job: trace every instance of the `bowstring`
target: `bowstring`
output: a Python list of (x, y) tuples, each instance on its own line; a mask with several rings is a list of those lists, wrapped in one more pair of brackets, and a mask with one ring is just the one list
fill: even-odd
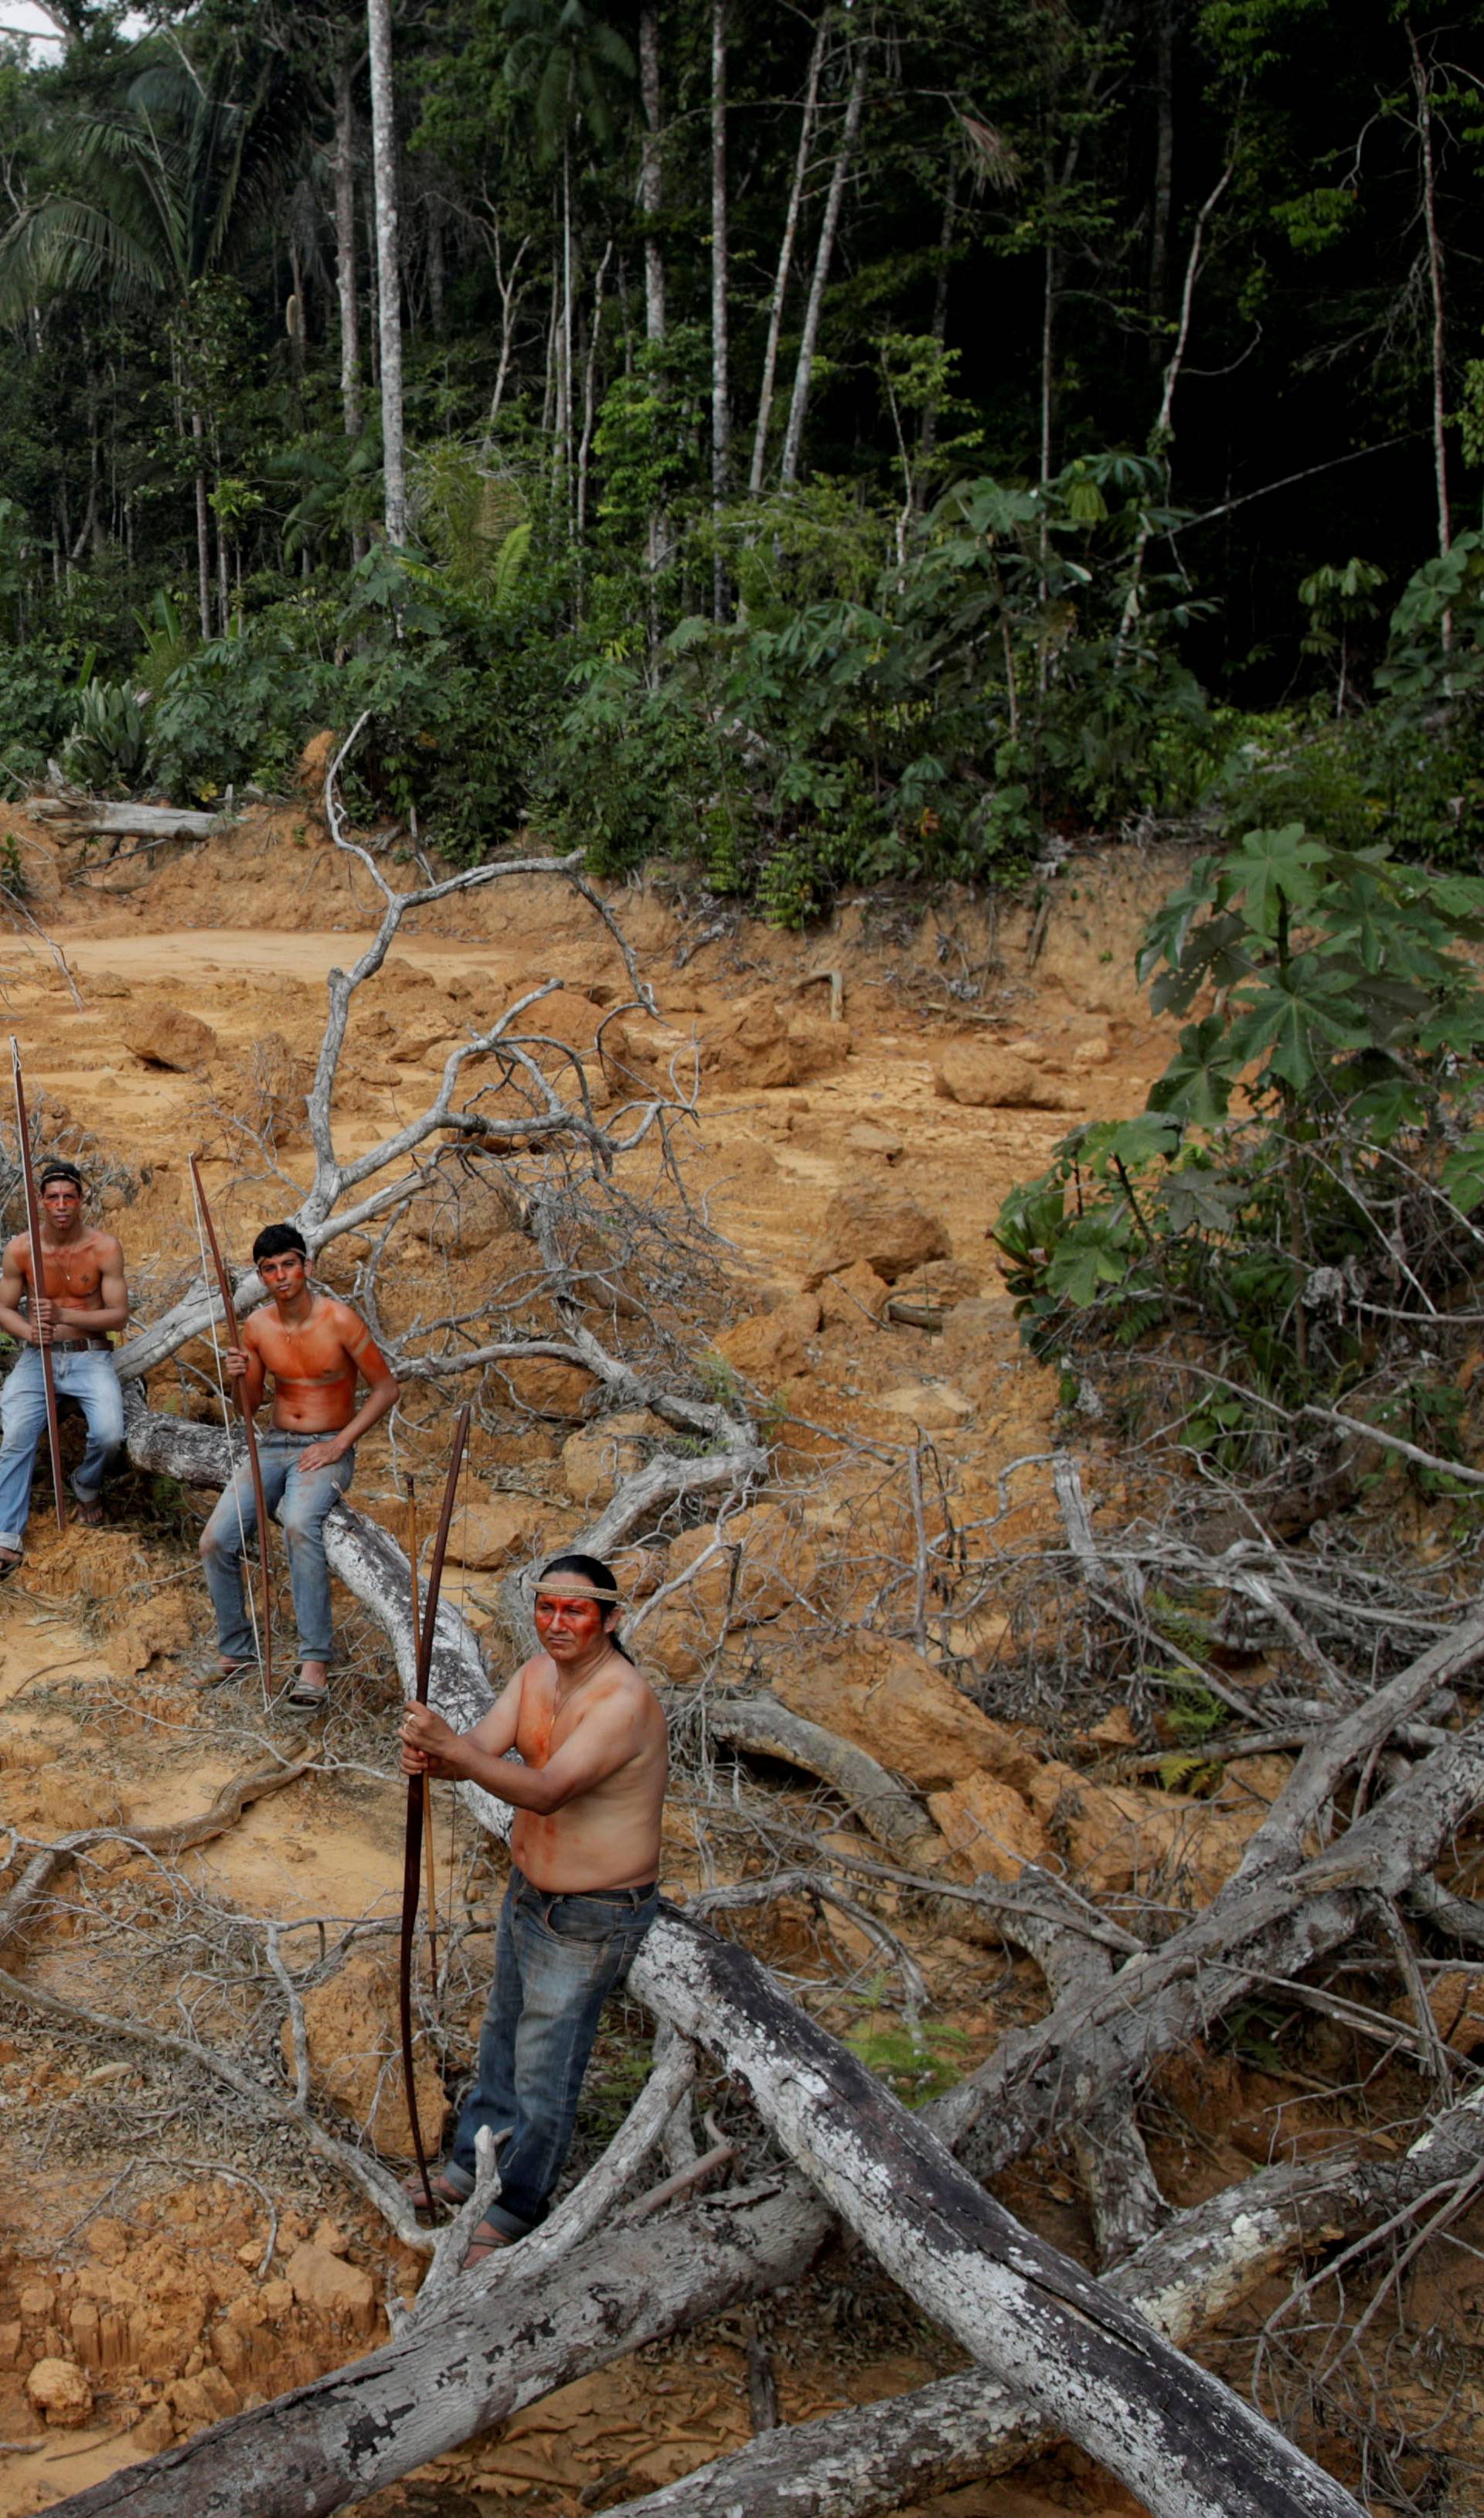
[[(243, 1463), (235, 1464), (233, 1454), (233, 1412), (227, 1393), (216, 1322), (215, 1299), (210, 1300), (209, 1326), (216, 1380), (224, 1413), (232, 1490), (239, 1532), (239, 1560), (247, 1558), (247, 1541), (240, 1490), (237, 1481), (238, 1466), (246, 1467), (245, 1441)], [(269, 1709), (262, 1644), (257, 1616), (251, 1567), (244, 1584), (265, 1713)], [(192, 1203), (203, 1281), (209, 1291), (213, 1274), (207, 1249), (199, 1197), (192, 1178)], [(267, 1534), (259, 1533), (259, 1544), (267, 1550)]]

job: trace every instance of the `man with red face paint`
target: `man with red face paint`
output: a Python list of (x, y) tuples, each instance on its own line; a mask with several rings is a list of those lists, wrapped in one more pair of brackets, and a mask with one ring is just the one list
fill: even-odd
[(0, 1325), (21, 1348), (4, 1387), (0, 1455), (0, 1581), (20, 1565), (38, 1441), (47, 1419), (40, 1348), (49, 1347), (58, 1398), (72, 1398), (83, 1408), (87, 1426), (87, 1451), (71, 1481), (74, 1518), (91, 1527), (104, 1521), (101, 1493), (106, 1473), (123, 1448), (123, 1404), (110, 1349), (110, 1334), (126, 1327), (130, 1310), (119, 1239), (85, 1220), (83, 1175), (68, 1161), (46, 1163), (40, 1177), (41, 1266), (39, 1279), (26, 1234), (11, 1239), (0, 1265)]
[[(456, 2205), (475, 2186), (475, 2137), (482, 2126), (506, 2139), (500, 2153), (501, 2192), (465, 2253), (465, 2270), (526, 2235), (543, 2219), (572, 2140), (580, 2089), (607, 1994), (620, 1984), (655, 1915), (667, 1753), (664, 1712), (617, 1638), (618, 1593), (609, 1566), (575, 1553), (554, 1559), (538, 1577), (533, 1617), (542, 1649), (516, 1673), (490, 1713), (468, 1733), (458, 1734), (430, 1707), (408, 1706), (401, 1725), (403, 1772), (470, 1779), (513, 1806), (512, 1874), (498, 1928), (494, 1979), (481, 2034), (477, 2079), (463, 2108), (448, 2158), (431, 2177), (435, 2197)], [(420, 2176), (406, 2190), (422, 2200)]]

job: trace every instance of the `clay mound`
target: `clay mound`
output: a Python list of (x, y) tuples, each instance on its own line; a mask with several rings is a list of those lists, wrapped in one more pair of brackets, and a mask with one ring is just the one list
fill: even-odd
[(966, 1107), (1024, 1108), (1072, 1111), (1081, 1108), (1081, 1097), (1073, 1087), (1054, 1078), (1009, 1050), (970, 1042), (951, 1044), (940, 1053), (935, 1066), (935, 1088), (939, 1097)]

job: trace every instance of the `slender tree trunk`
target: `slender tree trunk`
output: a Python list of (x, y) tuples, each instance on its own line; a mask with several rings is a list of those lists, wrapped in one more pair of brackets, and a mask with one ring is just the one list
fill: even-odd
[[(1447, 470), (1445, 351), (1446, 346), (1443, 257), (1437, 222), (1431, 81), (1431, 71), (1423, 62), (1414, 26), (1408, 19), (1407, 29), (1418, 109), (1418, 130), (1422, 171), (1422, 203), (1432, 319), (1431, 355), (1432, 390), (1432, 431), (1440, 555), (1447, 556), (1452, 544), (1451, 508)], [(1452, 644), (1452, 613), (1444, 619), (1444, 644)]]
[[(951, 158), (948, 173), (938, 253), (938, 267), (931, 333), (941, 359), (946, 344), (951, 258), (956, 212), (957, 164)], [(941, 395), (934, 390), (924, 404), (919, 430), (919, 456), (915, 503), (920, 506), (928, 468), (935, 449)]]
[(570, 508), (574, 489), (573, 441), (573, 369), (574, 287), (572, 223), (572, 219), (570, 136), (564, 132), (562, 193), (563, 249), (561, 353), (559, 365), (559, 411), (562, 476)]
[(197, 410), (191, 414), (191, 430), (196, 450), (194, 492), (197, 550), (198, 605), (200, 630), (203, 640), (209, 640), (211, 635), (211, 584), (210, 518), (207, 481), (204, 457), (205, 428), (203, 414)]
[(429, 321), (434, 335), (442, 335), (445, 326), (445, 257), (442, 208), (437, 200), (429, 198), (426, 205), (427, 225), (426, 257)]
[(752, 498), (761, 494), (775, 384), (784, 307), (797, 237), (803, 192), (808, 169), (817, 107), (819, 87), (830, 22), (827, 10), (818, 23), (807, 75), (798, 144), (769, 314), (769, 322), (748, 485)]
[(356, 217), (354, 166), (355, 130), (351, 61), (348, 54), (336, 58), (333, 73), (334, 122), (333, 182), (333, 213), (336, 242), (336, 282), (340, 328), (340, 383), (344, 433), (349, 439), (359, 439), (363, 425), (355, 221)]
[(392, 545), (402, 545), (407, 540), (402, 341), (401, 278), (394, 85), (392, 80), (391, 0), (368, 0), (367, 13), (370, 59), (373, 173), (375, 193), (384, 468), (384, 510), (386, 538)]
[(639, 16), (639, 58), (641, 100), (645, 126), (641, 135), (640, 206), (645, 225), (646, 338), (654, 344), (665, 338), (665, 272), (662, 248), (657, 226), (662, 210), (663, 183), (661, 145), (658, 0), (645, 0)]
[(845, 184), (862, 122), (868, 72), (868, 44), (863, 38), (857, 46), (841, 142), (835, 160), (817, 247), (782, 456), (781, 480), (789, 487), (797, 478), (803, 431), (826, 287), (842, 205)]
[[(517, 283), (520, 265), (530, 243), (529, 235), (522, 239), (512, 262), (508, 279), (504, 272), (502, 243), (496, 224), (494, 239), (494, 257), (496, 284), (501, 306), (501, 331), (499, 360), (488, 416), (489, 424), (493, 424), (498, 415), (512, 361), (514, 321), (521, 293)], [(547, 421), (543, 413), (543, 429)]]
[[(727, 0), (711, 0), (711, 459), (713, 523), (718, 526), (727, 494), (730, 445), (730, 406), (728, 290), (727, 67)], [(718, 530), (713, 558), (713, 618), (722, 620), (726, 606), (726, 579)]]
[(604, 282), (614, 247), (611, 238), (606, 244), (595, 282), (591, 334), (584, 369), (582, 432), (577, 456), (576, 527), (579, 543), (585, 534), (589, 463), (595, 417), (597, 370), (602, 320)]
[(306, 282), (297, 242), (290, 239), (289, 249), (291, 287), (286, 326), (290, 344), (291, 365), (296, 383), (302, 384), (305, 363), (307, 332), (307, 312)]
[(1159, 367), (1163, 350), (1162, 331), (1166, 311), (1172, 200), (1173, 135), (1173, 66), (1175, 0), (1164, 0), (1157, 22), (1155, 88), (1157, 125), (1155, 165), (1152, 196), (1148, 297), (1151, 366)]

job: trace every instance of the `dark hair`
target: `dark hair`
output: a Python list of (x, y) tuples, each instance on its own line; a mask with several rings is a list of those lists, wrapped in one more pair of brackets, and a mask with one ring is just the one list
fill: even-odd
[(61, 1159), (50, 1161), (43, 1167), (38, 1186), (42, 1193), (54, 1181), (63, 1180), (75, 1187), (81, 1194), (85, 1192), (85, 1184), (80, 1170), (70, 1162)]
[[(555, 1575), (566, 1573), (574, 1575), (592, 1584), (596, 1589), (616, 1591), (618, 1586), (615, 1573), (609, 1565), (586, 1553), (571, 1552), (554, 1557), (543, 1566), (537, 1580), (537, 1590), (542, 1582)], [(610, 1630), (609, 1640), (620, 1656), (632, 1664), (632, 1659), (616, 1630)], [(602, 1602), (605, 1612), (615, 1604), (610, 1602)]]
[(301, 1233), (292, 1225), (280, 1223), (268, 1226), (257, 1235), (252, 1246), (252, 1256), (255, 1263), (270, 1257), (295, 1253), (308, 1260), (307, 1244)]

